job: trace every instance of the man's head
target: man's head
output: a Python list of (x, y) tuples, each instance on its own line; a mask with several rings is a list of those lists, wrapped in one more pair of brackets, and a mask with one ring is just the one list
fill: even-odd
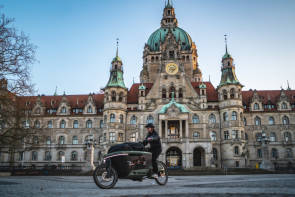
[(153, 132), (154, 130), (154, 125), (152, 123), (148, 123), (145, 127), (146, 127), (148, 132)]

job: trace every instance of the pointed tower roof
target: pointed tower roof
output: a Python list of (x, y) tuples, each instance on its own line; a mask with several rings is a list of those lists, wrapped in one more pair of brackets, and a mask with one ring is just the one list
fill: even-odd
[(230, 54), (228, 53), (227, 44), (227, 34), (223, 35), (225, 36), (225, 50), (226, 50), (225, 54), (222, 59), (231, 58), (232, 58)]
[(166, 4), (165, 8), (173, 8), (172, 4), (171, 4), (170, 0), (168, 0), (167, 4)]
[(120, 57), (118, 55), (118, 50), (119, 40), (117, 37), (117, 43), (116, 56), (113, 58), (112, 63), (117, 62), (121, 62), (122, 64), (122, 61)]

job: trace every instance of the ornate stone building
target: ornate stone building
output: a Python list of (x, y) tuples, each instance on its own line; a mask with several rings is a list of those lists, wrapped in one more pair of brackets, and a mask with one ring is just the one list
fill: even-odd
[[(295, 136), (295, 91), (289, 89), (260, 91), (256, 90), (242, 91), (243, 86), (239, 81), (235, 73), (234, 59), (227, 50), (222, 58), (221, 79), (218, 86), (214, 87), (210, 81), (204, 82), (198, 63), (197, 47), (188, 33), (179, 27), (173, 7), (169, 0), (164, 9), (160, 28), (152, 33), (144, 47), (143, 56), (143, 66), (140, 75), (140, 83), (136, 83), (129, 89), (125, 86), (123, 76), (123, 62), (118, 55), (118, 50), (116, 56), (111, 63), (110, 76), (103, 94), (50, 96), (22, 97), (23, 104), (29, 108), (34, 117), (30, 125), (36, 127), (43, 127), (45, 131), (45, 140), (37, 142), (33, 150), (25, 152), (23, 156), (15, 155), (17, 162), (27, 165), (56, 165), (60, 164), (82, 166), (86, 163), (87, 154), (85, 142), (90, 138), (96, 141), (93, 160), (97, 162), (100, 156), (105, 153), (110, 145), (127, 141), (135, 142), (143, 139), (146, 134), (144, 126), (148, 123), (154, 123), (162, 141), (163, 150), (160, 159), (172, 168), (209, 167), (240, 167), (253, 168), (267, 162), (274, 166), (294, 166)], [(7, 155), (2, 154), (0, 158), (3, 165), (9, 160)]]

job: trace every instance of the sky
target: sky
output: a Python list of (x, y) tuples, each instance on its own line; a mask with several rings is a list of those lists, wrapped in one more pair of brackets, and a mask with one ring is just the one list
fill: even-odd
[[(3, 8), (0, 11), (9, 17), (15, 18), (14, 27), (23, 32), (30, 37), (31, 42), (37, 46), (36, 55), (37, 62), (32, 65), (32, 80), (37, 90), (36, 94), (53, 95), (56, 89), (58, 94), (81, 94), (98, 93), (108, 82), (111, 62), (116, 52), (116, 39), (119, 38), (119, 56), (123, 59), (125, 85), (130, 88), (134, 82), (138, 84), (143, 62), (142, 58), (144, 46), (151, 34), (160, 26), (165, 0), (11, 0), (0, 0), (0, 4)], [(289, 0), (172, 0), (179, 26), (187, 32), (196, 44), (199, 56), (198, 61), (203, 74), (203, 80), (208, 81), (210, 79), (215, 87), (219, 84), (221, 76), (221, 59), (225, 52), (224, 34), (228, 34), (228, 49), (234, 60), (237, 78), (244, 86), (243, 90), (255, 89), (260, 90), (286, 89), (288, 79), (291, 89), (295, 89), (295, 1)]]

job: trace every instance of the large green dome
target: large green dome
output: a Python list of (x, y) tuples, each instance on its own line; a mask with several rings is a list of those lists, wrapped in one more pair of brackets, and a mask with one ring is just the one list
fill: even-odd
[[(163, 43), (169, 31), (169, 28), (167, 28), (161, 27), (153, 33), (151, 35), (148, 40), (148, 43), (147, 43), (151, 51), (159, 51), (160, 43), (160, 38)], [(182, 29), (178, 27), (174, 27), (176, 28), (170, 28), (177, 42), (179, 41), (179, 37), (180, 39), (181, 49), (184, 50), (190, 50), (192, 45), (192, 41), (190, 35)]]

